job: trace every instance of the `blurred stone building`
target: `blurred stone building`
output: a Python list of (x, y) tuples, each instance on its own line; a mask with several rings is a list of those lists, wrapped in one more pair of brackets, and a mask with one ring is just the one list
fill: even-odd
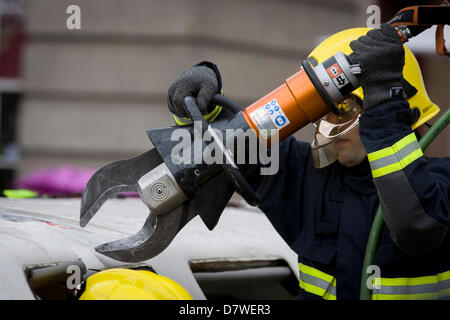
[[(176, 76), (190, 66), (204, 60), (214, 61), (222, 72), (224, 93), (245, 106), (276, 87), (298, 69), (301, 61), (324, 37), (346, 28), (366, 25), (368, 6), (377, 1), (357, 0), (297, 0), (132, 0), (128, 1), (114, 0), (25, 0), (26, 40), (22, 58), (21, 104), (18, 120), (18, 139), (21, 155), (18, 170), (20, 176), (41, 167), (59, 166), (65, 164), (97, 168), (113, 160), (132, 156), (148, 150), (151, 146), (145, 132), (147, 128), (173, 125), (165, 103), (167, 89)], [(419, 59), (424, 66), (425, 81), (430, 97), (445, 110), (450, 103), (450, 62), (430, 54), (422, 54)], [(69, 30), (66, 25), (67, 6), (77, 4), (81, 10), (81, 30)], [(439, 139), (430, 151), (436, 155), (449, 155), (450, 149), (448, 135)], [(297, 134), (297, 138), (311, 141), (313, 127), (309, 126)]]

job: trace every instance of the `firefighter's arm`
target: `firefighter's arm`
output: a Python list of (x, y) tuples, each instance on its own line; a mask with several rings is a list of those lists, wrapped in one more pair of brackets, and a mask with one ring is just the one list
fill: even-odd
[(354, 51), (354, 57), (361, 66), (362, 73), (359, 77), (364, 94), (364, 111), (360, 119), (360, 137), (366, 149), (385, 222), (390, 230), (392, 238), (399, 248), (409, 254), (419, 254), (438, 246), (446, 234), (449, 222), (448, 175), (443, 179), (431, 172), (426, 158), (423, 154), (416, 137), (411, 128), (414, 118), (402, 88), (404, 57), (404, 49), (395, 30), (388, 25), (382, 25), (380, 29), (371, 30), (364, 36), (349, 44)]
[(410, 109), (407, 101), (395, 100), (364, 112), (360, 120), (360, 137), (366, 147), (374, 181), (377, 190), (384, 219), (391, 233), (391, 237), (400, 249), (409, 254), (421, 254), (439, 245), (448, 231), (450, 206), (449, 199), (449, 188), (450, 166), (447, 161), (441, 161), (439, 168), (431, 167), (428, 160), (423, 154), (417, 139), (409, 124), (402, 121), (404, 114)]

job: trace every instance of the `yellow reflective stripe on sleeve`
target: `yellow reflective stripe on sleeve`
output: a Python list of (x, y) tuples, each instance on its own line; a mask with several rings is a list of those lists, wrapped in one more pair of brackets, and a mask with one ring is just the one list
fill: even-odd
[(371, 153), (368, 156), (369, 161), (371, 161), (379, 159), (387, 156), (396, 153), (396, 150), (398, 150), (402, 148), (412, 142), (417, 140), (414, 133), (411, 133), (400, 140), (391, 146)]
[(308, 292), (315, 294), (319, 296), (323, 296), (325, 293), (325, 289), (318, 287), (317, 286), (306, 282), (301, 279), (300, 278), (299, 283), (301, 288)]
[(435, 293), (432, 293), (428, 294), (413, 294), (395, 295), (375, 294), (373, 295), (372, 300), (435, 300), (439, 299), (439, 296)]
[(378, 278), (380, 287), (373, 290), (372, 300), (409, 300), (438, 299), (448, 297), (450, 296), (450, 270), (436, 275), (408, 278)]
[(330, 289), (330, 291), (326, 290), (328, 291), (322, 296), (323, 299), (328, 300), (336, 300), (336, 279), (334, 278), (329, 289)]
[[(203, 117), (206, 121), (211, 122), (215, 120), (222, 110), (222, 107), (221, 107), (217, 105), (214, 109), (213, 111), (212, 111), (208, 114), (203, 116)], [(180, 125), (187, 125), (192, 124), (192, 120), (189, 118), (183, 117), (179, 117), (173, 114), (173, 117), (175, 124)]]
[(315, 268), (299, 263), (299, 270), (303, 273), (311, 275), (321, 279), (329, 283), (334, 279), (334, 277), (323, 272)]
[(368, 154), (368, 158), (372, 170), (372, 174), (374, 178), (380, 177), (396, 171), (401, 170), (423, 155), (423, 153), (417, 140), (414, 133), (410, 134), (391, 146)]
[(445, 289), (439, 290), (439, 294), (438, 292), (439, 298), (445, 298), (450, 297), (450, 288)]
[(447, 272), (439, 273), (437, 276), (438, 281), (442, 281), (449, 280), (450, 278), (450, 271), (445, 271)]
[(300, 287), (306, 291), (316, 295), (320, 296), (324, 299), (329, 300), (336, 300), (336, 281), (334, 277), (312, 267), (299, 263), (299, 283)]
[(208, 114), (204, 116), (204, 119), (210, 122), (214, 121), (215, 118), (219, 115), (223, 108), (217, 105), (213, 111)]
[(407, 278), (381, 278), (380, 280), (380, 284), (385, 285), (399, 285), (403, 286), (408, 285), (419, 285), (437, 283), (437, 282), (446, 280), (450, 279), (450, 271), (449, 271), (435, 275), (421, 277)]
[(192, 124), (192, 123), (191, 119), (182, 117), (179, 117), (173, 114), (172, 116), (173, 116), (174, 121), (176, 125), (187, 125)]

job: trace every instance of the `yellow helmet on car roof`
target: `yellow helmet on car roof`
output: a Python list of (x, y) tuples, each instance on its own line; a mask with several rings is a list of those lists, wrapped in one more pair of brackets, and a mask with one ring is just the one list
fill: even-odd
[[(412, 125), (412, 130), (423, 124), (435, 116), (440, 111), (439, 107), (431, 101), (426, 91), (421, 72), (420, 67), (413, 53), (404, 45), (405, 53), (405, 63), (403, 71), (404, 79), (418, 91), (407, 98), (411, 108), (417, 108), (420, 112), (420, 116), (416, 122)], [(355, 40), (364, 35), (371, 29), (369, 28), (352, 28), (337, 33), (329, 37), (318, 45), (308, 56), (308, 60), (314, 64), (320, 64), (331, 56), (340, 51), (348, 56), (352, 51), (349, 45), (351, 41)], [(351, 93), (363, 100), (364, 95), (361, 86), (358, 88)], [(407, 88), (405, 88), (406, 93), (408, 94)]]
[(115, 268), (98, 272), (91, 276), (87, 280), (86, 287), (79, 300), (192, 300), (190, 294), (180, 285), (176, 282), (168, 278), (149, 271), (141, 270), (133, 270), (122, 268)]

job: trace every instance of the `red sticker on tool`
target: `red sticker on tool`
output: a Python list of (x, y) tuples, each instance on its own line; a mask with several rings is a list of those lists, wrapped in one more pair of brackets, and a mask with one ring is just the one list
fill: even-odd
[(333, 79), (337, 77), (342, 74), (342, 71), (338, 63), (336, 63), (326, 69), (327, 72), (329, 76)]

